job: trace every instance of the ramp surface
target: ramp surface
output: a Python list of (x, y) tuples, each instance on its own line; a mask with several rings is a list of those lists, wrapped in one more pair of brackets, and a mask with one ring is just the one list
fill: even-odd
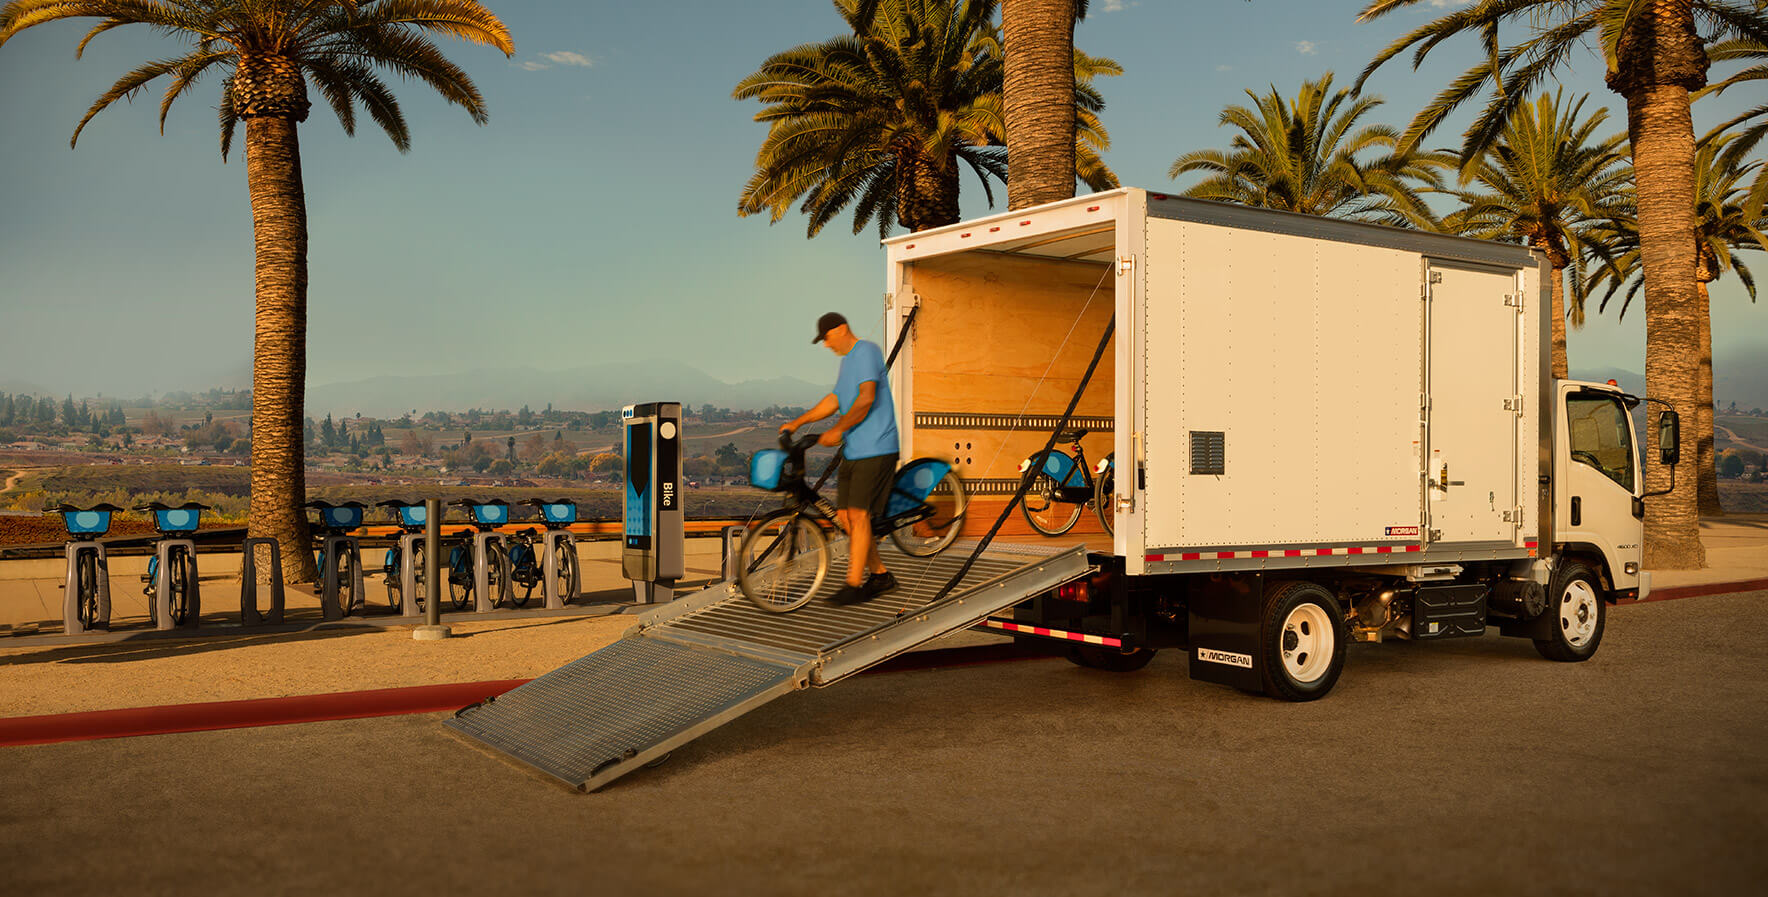
[(839, 606), (828, 601), (844, 580), (845, 542), (837, 542), (828, 578), (810, 603), (787, 615), (761, 611), (732, 584), (721, 583), (646, 613), (620, 641), (486, 703), (465, 709), (444, 724), (463, 736), (580, 790), (593, 790), (780, 695), (812, 685), (825, 686), (1087, 573), (1086, 546), (994, 545), (980, 555), (959, 586), (937, 603), (929, 603), (974, 551), (976, 543), (959, 543), (935, 558), (913, 558), (886, 546), (882, 558), (898, 579), (900, 588), (860, 605)]

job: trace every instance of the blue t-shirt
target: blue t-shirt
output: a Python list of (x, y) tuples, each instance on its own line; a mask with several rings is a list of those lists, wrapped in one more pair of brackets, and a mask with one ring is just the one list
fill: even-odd
[(840, 413), (845, 414), (853, 407), (858, 398), (861, 384), (868, 381), (876, 382), (876, 392), (872, 406), (863, 421), (846, 432), (844, 457), (853, 460), (899, 453), (899, 438), (895, 420), (894, 406), (883, 355), (878, 344), (861, 340), (842, 358), (834, 393), (838, 400)]

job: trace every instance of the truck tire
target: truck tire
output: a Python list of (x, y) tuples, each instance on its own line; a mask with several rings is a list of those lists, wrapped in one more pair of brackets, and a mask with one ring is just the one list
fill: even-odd
[(1261, 675), (1266, 693), (1271, 697), (1294, 702), (1311, 701), (1325, 696), (1334, 686), (1342, 671), (1348, 638), (1342, 612), (1334, 594), (1313, 582), (1275, 582), (1266, 592), (1260, 630), (1263, 652)]
[(1606, 605), (1595, 573), (1582, 563), (1568, 561), (1558, 566), (1548, 591), (1549, 605), (1544, 615), (1549, 635), (1545, 638), (1533, 640), (1537, 651), (1545, 658), (1561, 662), (1580, 662), (1588, 659), (1596, 652), (1605, 629)]
[(1070, 645), (1066, 656), (1070, 662), (1082, 667), (1114, 672), (1130, 672), (1142, 669), (1153, 659), (1156, 649), (1134, 648), (1127, 650), (1104, 646), (1085, 644)]

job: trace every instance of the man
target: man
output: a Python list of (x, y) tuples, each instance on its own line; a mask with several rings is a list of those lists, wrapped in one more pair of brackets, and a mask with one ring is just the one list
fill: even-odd
[(831, 447), (845, 443), (838, 473), (836, 506), (839, 521), (850, 537), (849, 560), (845, 585), (831, 600), (838, 604), (863, 602), (898, 586), (875, 549), (871, 523), (872, 515), (883, 515), (899, 458), (899, 440), (884, 356), (878, 344), (856, 338), (843, 315), (831, 312), (819, 317), (814, 343), (821, 342), (842, 359), (835, 389), (813, 408), (780, 428), (789, 434), (804, 425), (840, 414), (834, 425), (820, 436), (818, 444)]

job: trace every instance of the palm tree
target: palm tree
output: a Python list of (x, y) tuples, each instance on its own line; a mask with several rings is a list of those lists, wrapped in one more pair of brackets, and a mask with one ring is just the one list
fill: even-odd
[(1005, 138), (1009, 151), (1008, 208), (1017, 209), (1074, 196), (1075, 160), (1069, 149), (1075, 143), (1076, 125), (1072, 105), (1064, 101), (1076, 88), (1070, 63), (1074, 53), (1073, 35), (1075, 23), (1086, 15), (1088, 0), (1002, 0), (1002, 28), (1005, 42), (1004, 115)]
[(1443, 154), (1393, 152), (1399, 136), (1396, 129), (1379, 123), (1358, 128), (1361, 119), (1384, 102), (1378, 97), (1351, 98), (1349, 90), (1330, 91), (1334, 75), (1328, 71), (1317, 81), (1304, 82), (1292, 104), (1273, 85), (1263, 97), (1246, 90), (1255, 107), (1232, 105), (1223, 110), (1218, 123), (1239, 128), (1227, 151), (1209, 149), (1192, 151), (1179, 157), (1168, 171), (1173, 178), (1195, 171), (1211, 175), (1185, 192), (1192, 197), (1316, 215), (1351, 218), (1404, 226), (1434, 228), (1439, 224), (1416, 185), (1441, 189), (1438, 169), (1453, 166), (1453, 158)]
[[(1698, 511), (1706, 517), (1725, 513), (1718, 493), (1714, 449), (1713, 382), (1709, 284), (1733, 269), (1754, 302), (1756, 291), (1753, 276), (1738, 251), (1768, 249), (1768, 217), (1752, 200), (1751, 190), (1744, 182), (1762, 163), (1741, 164), (1735, 149), (1736, 135), (1721, 135), (1701, 142), (1696, 153), (1696, 286), (1700, 315), (1697, 366), (1699, 404), (1695, 407), (1695, 460)], [(1599, 310), (1603, 310), (1624, 284), (1626, 288), (1619, 314), (1623, 317), (1632, 300), (1643, 287), (1639, 233), (1636, 223), (1624, 210), (1605, 223), (1602, 237), (1589, 243), (1603, 263), (1590, 274), (1590, 292), (1607, 283)]]
[(256, 323), (254, 347), (250, 536), (274, 536), (282, 546), (283, 576), (296, 582), (314, 578), (315, 569), (302, 504), (305, 500), (303, 429), (307, 268), (307, 225), (297, 128), (309, 113), (308, 82), (330, 104), (348, 135), (354, 132), (356, 103), (405, 152), (411, 138), (396, 100), (376, 68), (421, 81), (483, 123), (486, 119), (484, 100), (466, 74), (446, 59), (425, 33), (438, 33), (514, 52), (508, 32), (496, 17), (473, 0), (219, 0), (174, 3), (155, 0), (14, 0), (0, 10), (0, 46), (25, 29), (51, 21), (91, 17), (99, 20), (79, 43), (77, 56), (96, 35), (125, 25), (140, 24), (189, 44), (183, 55), (145, 63), (124, 75), (94, 102), (73, 132), (71, 147), (92, 117), (119, 100), (131, 99), (159, 77), (171, 78), (160, 105), (161, 129), (171, 105), (207, 74), (223, 72), (218, 107), (222, 156), (227, 157), (238, 122), (245, 121), (245, 157), (253, 217), (256, 260)]
[[(1653, 395), (1689, 412), (1697, 409), (1699, 320), (1695, 281), (1693, 173), (1694, 137), (1688, 95), (1705, 84), (1708, 61), (1703, 44), (1708, 40), (1768, 37), (1768, 18), (1756, 0), (1476, 0), (1471, 5), (1422, 24), (1387, 47), (1365, 68), (1358, 86), (1383, 64), (1412, 46), (1415, 69), (1437, 45), (1458, 34), (1477, 33), (1483, 50), (1481, 58), (1416, 116), (1404, 138), (1409, 146), (1422, 140), (1466, 101), (1490, 89), (1492, 97), (1465, 134), (1462, 158), (1476, 160), (1501, 131), (1503, 122), (1586, 41), (1593, 40), (1607, 63), (1607, 86), (1626, 99), (1637, 190), (1643, 273), (1646, 283), (1646, 376)], [(1647, 504), (1645, 564), (1659, 569), (1704, 567), (1705, 553), (1699, 538), (1694, 478), (1683, 477), (1668, 494)], [(1360, 15), (1372, 21), (1422, 0), (1372, 0)], [(1508, 48), (1500, 43), (1500, 25), (1525, 23), (1530, 37)], [(1660, 487), (1669, 473), (1660, 465), (1648, 464), (1647, 485)], [(1694, 456), (1693, 427), (1682, 435), (1684, 455)], [(1656, 456), (1657, 427), (1647, 427), (1648, 455)]]
[[(1719, 95), (1733, 86), (1768, 80), (1768, 42), (1745, 38), (1715, 43), (1706, 48), (1711, 62), (1745, 61), (1752, 64), (1718, 83), (1706, 87), (1695, 95), (1696, 100), (1708, 95)], [(1728, 151), (1740, 159), (1757, 147), (1768, 134), (1768, 104), (1760, 104), (1716, 126), (1702, 139), (1703, 143), (1741, 127)], [(1750, 206), (1759, 209), (1768, 203), (1768, 165), (1757, 170), (1747, 201)]]
[[(1585, 238), (1592, 225), (1620, 213), (1620, 204), (1631, 205), (1632, 170), (1626, 165), (1625, 136), (1618, 134), (1598, 140), (1594, 135), (1607, 119), (1607, 109), (1599, 109), (1587, 118), (1579, 118), (1587, 95), (1563, 109), (1562, 91), (1520, 106), (1482, 157), (1463, 170), (1462, 183), (1477, 182), (1481, 191), (1455, 190), (1464, 206), (1445, 218), (1445, 229), (1468, 236), (1522, 243), (1544, 251), (1552, 268), (1552, 370), (1554, 378), (1567, 379), (1565, 269), (1581, 269)], [(1581, 270), (1573, 270), (1574, 306), (1582, 308), (1584, 281)]]
[[(855, 234), (874, 222), (882, 235), (896, 222), (913, 232), (958, 221), (960, 162), (976, 172), (992, 205), (991, 178), (1006, 180), (1007, 162), (1001, 144), (1001, 45), (992, 21), (999, 0), (878, 0), (865, 10), (863, 0), (833, 0), (852, 34), (774, 54), (733, 90), (737, 99), (760, 99), (766, 106), (755, 119), (769, 123), (769, 132), (757, 153), (756, 172), (742, 190), (738, 210), (741, 217), (765, 212), (777, 223), (798, 202), (811, 236), (851, 204)], [(1069, 65), (1080, 81), (1068, 96), (1084, 126), (1071, 142), (1069, 152), (1100, 184), (1116, 184), (1097, 154), (1109, 141), (1095, 114), (1104, 104), (1089, 79), (1122, 71), (1114, 61), (1075, 53)]]

